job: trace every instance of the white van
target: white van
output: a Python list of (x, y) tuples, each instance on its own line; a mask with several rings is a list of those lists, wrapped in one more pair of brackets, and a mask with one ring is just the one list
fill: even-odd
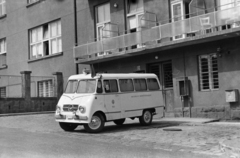
[(159, 114), (163, 116), (164, 107), (162, 93), (160, 89), (158, 78), (155, 74), (139, 74), (134, 73), (130, 74), (99, 74), (92, 78), (90, 74), (86, 74), (74, 75), (69, 78), (66, 88), (58, 103), (55, 114), (55, 118), (63, 130), (68, 131), (72, 131), (79, 125), (83, 125), (86, 131), (93, 133), (100, 132), (104, 127), (105, 122), (113, 121), (116, 125), (121, 125), (125, 122), (125, 118), (139, 118), (140, 123), (143, 125), (150, 125), (155, 114)]

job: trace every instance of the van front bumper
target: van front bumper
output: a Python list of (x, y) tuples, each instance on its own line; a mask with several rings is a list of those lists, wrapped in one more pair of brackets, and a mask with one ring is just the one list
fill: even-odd
[(78, 121), (87, 121), (88, 119), (88, 117), (86, 116), (80, 116), (75, 114), (75, 115), (70, 114), (72, 115), (57, 114), (56, 114), (55, 115), (55, 120), (59, 122), (73, 122), (78, 123), (76, 122), (80, 123), (82, 123)]

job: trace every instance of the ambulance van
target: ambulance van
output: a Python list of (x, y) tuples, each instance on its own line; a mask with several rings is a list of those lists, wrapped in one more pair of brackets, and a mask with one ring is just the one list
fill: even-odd
[(55, 119), (63, 130), (68, 131), (73, 131), (80, 125), (84, 126), (85, 130), (91, 133), (96, 133), (102, 131), (106, 122), (112, 121), (117, 125), (122, 125), (127, 117), (133, 119), (138, 118), (141, 125), (149, 125), (152, 123), (153, 115), (160, 115), (159, 117), (163, 116), (164, 108), (162, 93), (158, 79), (155, 74), (140, 74), (135, 73), (123, 74), (110, 74), (106, 73), (104, 74), (98, 74), (94, 77), (89, 74), (82, 74), (70, 76), (66, 88), (57, 105), (55, 115)]

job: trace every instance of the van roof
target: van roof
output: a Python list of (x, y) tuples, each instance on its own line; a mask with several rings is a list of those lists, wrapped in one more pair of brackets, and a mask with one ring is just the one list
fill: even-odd
[[(101, 77), (105, 79), (109, 79), (124, 78), (157, 78), (157, 76), (155, 74), (151, 73), (105, 73), (101, 74), (98, 74), (94, 77), (93, 78), (96, 79), (97, 79)], [(69, 77), (69, 80), (87, 79), (92, 79), (91, 74), (79, 74), (77, 75), (73, 75)]]

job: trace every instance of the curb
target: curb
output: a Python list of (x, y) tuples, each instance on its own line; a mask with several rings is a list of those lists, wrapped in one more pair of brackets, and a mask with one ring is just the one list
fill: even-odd
[(233, 143), (238, 142), (240, 142), (240, 140), (224, 140), (226, 141), (219, 142), (219, 145), (220, 149), (224, 154), (224, 156), (234, 158), (240, 158), (240, 148), (236, 147), (232, 147), (235, 145), (230, 146), (232, 145), (228, 145), (231, 144), (233, 141)]
[(17, 116), (26, 115), (33, 115), (42, 114), (46, 114), (55, 113), (55, 111), (42, 111), (40, 112), (32, 112), (18, 113), (14, 113), (0, 114), (0, 117)]

